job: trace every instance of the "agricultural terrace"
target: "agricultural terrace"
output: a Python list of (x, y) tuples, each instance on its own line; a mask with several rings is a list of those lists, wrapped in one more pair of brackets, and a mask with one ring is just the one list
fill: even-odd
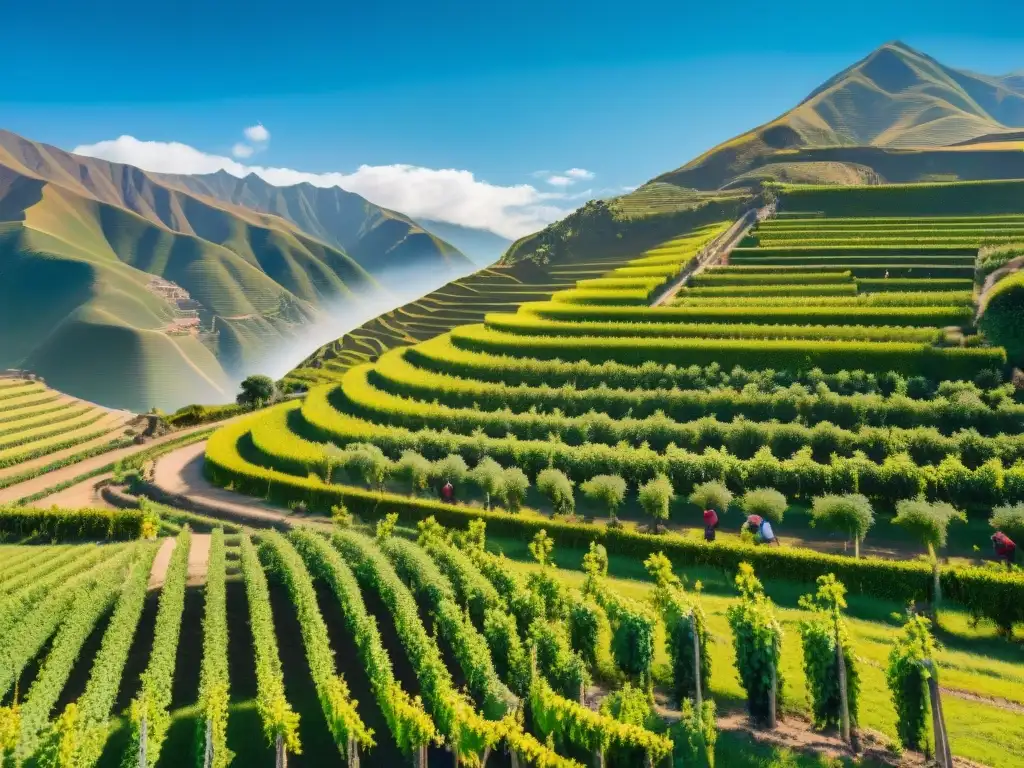
[(481, 322), (489, 312), (513, 312), (524, 302), (547, 300), (553, 293), (573, 287), (578, 280), (598, 277), (624, 262), (626, 258), (586, 259), (564, 264), (539, 264), (529, 259), (512, 265), (496, 265), (450, 283), (414, 301), (374, 318), (318, 350), (287, 375), (286, 380), (306, 385), (337, 381), (351, 367), (375, 360), (389, 349), (412, 345), (447, 332), (458, 326)]
[(109, 445), (123, 437), (125, 427), (133, 415), (123, 411), (113, 411), (81, 401), (51, 389), (39, 381), (23, 378), (0, 378), (0, 487), (32, 467), (50, 462), (61, 457)]
[[(899, 601), (843, 595), (843, 585), (827, 578), (817, 586), (760, 580), (745, 567), (736, 579), (708, 567), (675, 572), (662, 556), (641, 559), (555, 545), (549, 536), (493, 538), (479, 522), (456, 531), (425, 517), (415, 530), (396, 528), (394, 515), (368, 530), (339, 518), (334, 530), (253, 531), (147, 503), (123, 512), (11, 509), (0, 511), (0, 529), (8, 540), (46, 543), (0, 545), (0, 622), (6, 641), (0, 654), (0, 755), (13, 763), (44, 766), (269, 765), (324, 766), (353, 765), (357, 750), (365, 764), (449, 766), (454, 752), (462, 765), (523, 765), (574, 768), (593, 764), (707, 766), (709, 754), (731, 768), (813, 768), (820, 758), (753, 741), (732, 722), (743, 707), (766, 718), (766, 670), (774, 669), (776, 716), (801, 715), (828, 729), (841, 723), (828, 633), (837, 631), (845, 657), (849, 714), (868, 754), (850, 766), (888, 766), (887, 744), (899, 739), (912, 749), (928, 747), (930, 733), (901, 661), (921, 651), (940, 670), (949, 738), (954, 753), (997, 768), (1021, 764), (1023, 674), (1014, 645), (968, 623), (966, 614), (944, 610), (936, 647), (927, 623), (912, 618), (904, 630)], [(909, 690), (896, 709), (888, 690)], [(657, 715), (644, 691), (653, 689)]]

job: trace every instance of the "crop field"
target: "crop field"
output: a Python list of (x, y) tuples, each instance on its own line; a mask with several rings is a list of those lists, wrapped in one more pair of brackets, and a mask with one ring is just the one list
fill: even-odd
[[(368, 765), (452, 765), (510, 765), (513, 751), (522, 765), (572, 767), (591, 765), (600, 751), (609, 765), (661, 764), (708, 765), (704, 753), (737, 768), (813, 768), (817, 758), (751, 741), (742, 731), (708, 729), (716, 714), (727, 717), (749, 703), (750, 683), (737, 657), (746, 624), (761, 614), (778, 634), (778, 713), (788, 719), (810, 717), (818, 689), (802, 647), (822, 614), (796, 599), (814, 587), (771, 577), (750, 596), (719, 569), (700, 567), (665, 571), (666, 561), (556, 545), (549, 536), (494, 536), (488, 527), (446, 528), (427, 518), (416, 529), (396, 528), (392, 517), (373, 528), (345, 525), (295, 528), (287, 534), (228, 526), (169, 508), (149, 505), (128, 512), (10, 510), (0, 515), (0, 529), (19, 538), (35, 530), (54, 540), (96, 539), (78, 543), (0, 545), (0, 625), (9, 639), (0, 656), (0, 754), (15, 764), (94, 766), (203, 764), (272, 765), (279, 750), (293, 766), (351, 765), (354, 749)], [(955, 753), (998, 768), (1020, 765), (1024, 671), (1014, 644), (949, 607), (941, 613), (933, 660), (941, 670), (950, 740)], [(851, 650), (849, 674), (860, 683), (853, 710), (867, 739), (883, 744), (896, 738), (898, 716), (887, 690), (885, 671), (903, 608), (898, 601), (851, 595), (842, 622)], [(700, 665), (675, 629), (682, 615), (700, 636)], [(700, 669), (702, 728), (691, 704), (696, 668)], [(869, 768), (882, 765), (868, 755), (849, 764)], [(161, 533), (159, 541), (141, 538), (149, 524)], [(646, 703), (650, 684), (660, 717)]]
[(22, 465), (61, 452), (81, 449), (86, 446), (105, 444), (120, 435), (131, 414), (106, 409), (82, 402), (48, 388), (41, 382), (18, 378), (0, 378), (0, 477), (18, 472)]

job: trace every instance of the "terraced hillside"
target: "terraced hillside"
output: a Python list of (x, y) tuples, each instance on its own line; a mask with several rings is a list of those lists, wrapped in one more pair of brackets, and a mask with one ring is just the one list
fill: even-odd
[[(523, 303), (548, 299), (552, 294), (574, 287), (578, 281), (597, 278), (626, 261), (626, 257), (607, 257), (598, 259), (539, 264), (529, 260), (510, 265), (497, 265), (451, 283), (415, 301), (379, 316), (318, 350), (286, 377), (308, 384), (337, 380), (352, 366), (373, 361), (390, 349), (411, 345), (445, 333), (459, 326), (480, 322), (491, 311), (513, 311)], [(690, 248), (692, 244), (684, 238), (678, 247)]]
[[(1022, 217), (866, 219), (792, 215), (762, 223), (727, 263), (698, 271), (668, 306), (647, 306), (659, 286), (686, 266), (692, 254), (670, 243), (606, 274), (508, 312), (489, 312), (482, 323), (461, 326), (413, 346), (389, 350), (375, 363), (348, 368), (338, 383), (313, 389), (307, 398), (224, 430), (210, 445), (207, 462), (219, 482), (287, 502), (303, 497), (323, 507), (353, 492), (358, 470), (338, 486), (328, 481), (352, 457), (331, 447), (370, 443), (395, 463), (408, 451), (441, 463), (454, 453), (473, 466), (486, 458), (535, 482), (546, 468), (558, 469), (580, 488), (597, 475), (620, 475), (633, 490), (665, 475), (680, 500), (705, 481), (722, 481), (736, 494), (763, 487), (778, 489), (809, 520), (807, 509), (820, 494), (862, 493), (885, 514), (918, 493), (968, 509), (983, 519), (995, 505), (1024, 502), (1024, 409), (1007, 377), (1005, 350), (987, 345), (975, 331), (974, 263), (979, 243), (1017, 237)], [(548, 514), (562, 503), (536, 492), (527, 503)], [(985, 529), (982, 521), (958, 550), (968, 553)], [(681, 524), (693, 509), (680, 503), (670, 519)], [(386, 472), (402, 473), (404, 464), (383, 463)], [(914, 550), (905, 537), (895, 551)], [(643, 505), (627, 500), (636, 516)]]
[(45, 463), (55, 454), (68, 455), (92, 448), (99, 448), (111, 444), (124, 437), (124, 429), (134, 415), (123, 411), (113, 411), (86, 403), (51, 389), (39, 382), (20, 378), (0, 378), (0, 485), (22, 473), (27, 465)]

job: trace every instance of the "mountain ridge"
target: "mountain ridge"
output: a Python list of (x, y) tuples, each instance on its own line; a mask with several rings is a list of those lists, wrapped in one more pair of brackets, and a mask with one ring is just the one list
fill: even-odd
[(353, 251), (327, 243), (272, 210), (264, 211), (199, 194), (135, 167), (77, 155), (0, 130), (0, 327), (18, 331), (0, 334), (0, 368), (30, 368), (63, 390), (105, 405), (135, 410), (230, 400), (236, 379), (259, 369), (270, 355), (337, 310), (382, 295), (397, 269), (407, 267), (455, 277), (471, 270), (464, 254), (399, 214), (381, 209), (347, 192), (348, 210), (357, 212), (333, 229), (338, 235), (351, 226)]

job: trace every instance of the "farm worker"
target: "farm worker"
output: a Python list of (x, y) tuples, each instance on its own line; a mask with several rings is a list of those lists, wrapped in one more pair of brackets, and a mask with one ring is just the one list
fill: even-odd
[(704, 529), (704, 536), (705, 540), (710, 542), (715, 541), (716, 535), (716, 530), (719, 524), (719, 519), (717, 513), (712, 509), (708, 509), (703, 511)]
[(997, 559), (1005, 560), (1008, 568), (1014, 562), (1015, 556), (1016, 545), (1010, 538), (1000, 531), (997, 531), (991, 538)]
[(758, 542), (763, 544), (779, 546), (779, 542), (775, 536), (773, 530), (769, 521), (757, 515), (752, 515), (748, 517), (747, 522), (751, 530), (756, 533)]
[(450, 480), (447, 480), (441, 491), (443, 501), (447, 503), (454, 503), (454, 488)]

